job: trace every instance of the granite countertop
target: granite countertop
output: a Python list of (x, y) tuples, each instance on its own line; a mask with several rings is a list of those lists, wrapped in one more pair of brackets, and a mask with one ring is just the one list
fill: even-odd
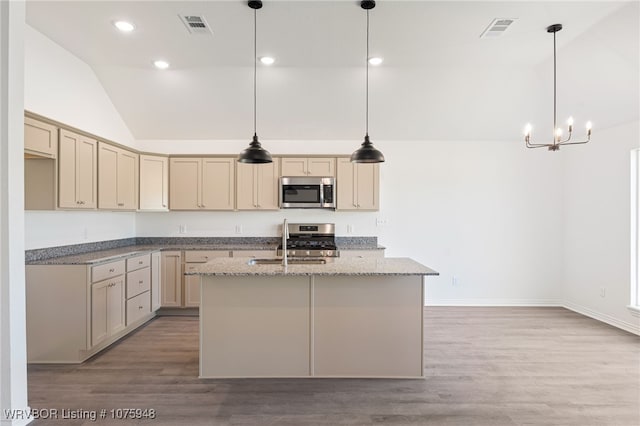
[(288, 265), (286, 269), (280, 264), (248, 265), (249, 258), (217, 258), (205, 263), (196, 265), (184, 274), (191, 275), (228, 276), (278, 276), (282, 275), (295, 276), (302, 276), (321, 275), (325, 276), (338, 275), (367, 276), (396, 275), (439, 275), (439, 273), (409, 258), (336, 258), (325, 264), (312, 264), (308, 265), (292, 264)]
[[(255, 250), (276, 250), (278, 244), (266, 241), (257, 243), (227, 244), (188, 243), (172, 244), (133, 244), (120, 247), (103, 250), (98, 250), (77, 254), (29, 260), (25, 262), (28, 265), (95, 265), (116, 260), (130, 256), (140, 254), (150, 253), (154, 251), (163, 250), (167, 251), (174, 250), (227, 250), (232, 251)], [(337, 248), (344, 250), (383, 250), (385, 247), (377, 246), (343, 245)]]

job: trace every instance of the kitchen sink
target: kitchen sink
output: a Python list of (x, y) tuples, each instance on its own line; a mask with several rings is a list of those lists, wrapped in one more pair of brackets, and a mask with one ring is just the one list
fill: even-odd
[[(303, 259), (288, 259), (288, 264), (294, 265), (307, 264), (311, 265), (316, 264), (325, 264), (327, 263), (326, 259), (322, 258), (314, 259), (305, 258)], [(270, 258), (272, 259), (251, 259), (246, 263), (249, 265), (269, 265), (282, 264), (282, 259)]]

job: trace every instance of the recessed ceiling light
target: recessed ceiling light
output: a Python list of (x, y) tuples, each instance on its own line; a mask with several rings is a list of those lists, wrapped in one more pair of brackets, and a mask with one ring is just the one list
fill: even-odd
[(164, 69), (162, 70), (169, 68), (169, 64), (170, 65), (167, 61), (161, 60), (157, 60), (153, 62), (154, 66), (159, 69)]
[(383, 60), (383, 58), (379, 57), (372, 57), (368, 59), (370, 65), (376, 66), (382, 64)]
[(135, 28), (135, 27), (132, 23), (125, 21), (115, 21), (113, 24), (116, 28), (122, 32), (129, 33), (127, 32), (132, 32)]
[(276, 60), (272, 57), (264, 56), (266, 57), (261, 57), (259, 58), (261, 63), (265, 65), (272, 65), (275, 61)]

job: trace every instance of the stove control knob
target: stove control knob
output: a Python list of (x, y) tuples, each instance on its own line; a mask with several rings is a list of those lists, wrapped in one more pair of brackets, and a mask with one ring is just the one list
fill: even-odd
[(294, 250), (290, 250), (289, 252), (289, 256), (296, 256), (296, 251)]
[(333, 255), (333, 251), (331, 250), (327, 250), (325, 254), (324, 255), (324, 256), (331, 257)]
[(310, 255), (310, 251), (308, 250), (306, 250), (305, 254), (308, 255)]

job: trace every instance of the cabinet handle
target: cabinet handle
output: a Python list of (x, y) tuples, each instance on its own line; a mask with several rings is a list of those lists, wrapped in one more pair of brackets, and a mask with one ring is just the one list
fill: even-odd
[(76, 201), (76, 204), (80, 204), (80, 201)]
[(204, 208), (207, 206), (205, 205), (200, 206), (203, 208)]
[(138, 309), (141, 310), (143, 309), (143, 306), (139, 306)]
[(139, 261), (140, 266), (142, 263), (143, 265), (143, 261)]
[(124, 203), (118, 203), (119, 208), (120, 207), (123, 207), (124, 205)]
[(204, 256), (205, 259), (208, 259), (210, 257), (208, 256)]
[(143, 284), (143, 280), (141, 280), (140, 279), (139, 284)]
[(162, 204), (162, 207), (166, 208), (168, 206), (166, 204)]
[(109, 271), (110, 273), (115, 272), (115, 268), (110, 268)]

